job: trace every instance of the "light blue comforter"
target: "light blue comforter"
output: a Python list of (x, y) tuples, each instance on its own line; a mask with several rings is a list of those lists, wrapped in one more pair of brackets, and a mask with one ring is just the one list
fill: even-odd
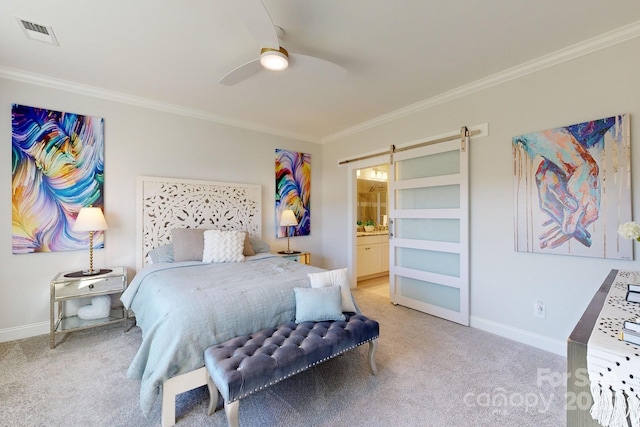
[(159, 394), (162, 383), (169, 378), (204, 366), (203, 353), (206, 348), (240, 335), (247, 334), (295, 319), (295, 302), (294, 287), (310, 287), (308, 273), (323, 270), (267, 254), (259, 254), (239, 263), (204, 264), (199, 262), (186, 262), (151, 265), (140, 270), (121, 298), (124, 305), (135, 313), (137, 324), (142, 329), (142, 343), (127, 372), (127, 377), (141, 380), (140, 401), (143, 413), (148, 416)]

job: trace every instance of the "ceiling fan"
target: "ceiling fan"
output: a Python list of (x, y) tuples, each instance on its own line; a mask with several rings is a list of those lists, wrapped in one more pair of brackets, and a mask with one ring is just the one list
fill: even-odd
[(333, 79), (342, 78), (347, 74), (347, 70), (341, 66), (326, 60), (317, 57), (288, 52), (284, 47), (281, 40), (285, 31), (274, 25), (269, 14), (261, 0), (231, 0), (232, 3), (254, 37), (261, 47), (260, 56), (248, 62), (233, 69), (220, 79), (220, 84), (231, 86), (241, 82), (264, 70), (280, 71), (290, 67), (298, 69), (307, 73)]

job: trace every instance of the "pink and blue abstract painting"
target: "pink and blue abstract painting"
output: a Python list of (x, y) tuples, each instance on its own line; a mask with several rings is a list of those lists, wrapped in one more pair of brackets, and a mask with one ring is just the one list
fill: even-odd
[(514, 174), (515, 247), (517, 251), (585, 256), (616, 259), (633, 259), (633, 249), (631, 241), (620, 237), (617, 231), (619, 224), (631, 221), (630, 130), (629, 115), (625, 114), (547, 130), (520, 135), (513, 138)]
[[(311, 169), (311, 154), (296, 152), (276, 148), (275, 173), (276, 192), (275, 197), (275, 207), (276, 237), (301, 236), (310, 234), (310, 191)], [(282, 212), (287, 209), (294, 210), (298, 223), (297, 227), (280, 227), (279, 222)]]
[[(89, 236), (87, 232), (73, 232), (72, 228), (80, 208), (87, 206), (103, 207), (104, 167), (104, 119), (15, 104), (12, 107), (12, 253), (18, 254), (89, 249)], [(94, 248), (104, 247), (103, 232), (94, 232)]]

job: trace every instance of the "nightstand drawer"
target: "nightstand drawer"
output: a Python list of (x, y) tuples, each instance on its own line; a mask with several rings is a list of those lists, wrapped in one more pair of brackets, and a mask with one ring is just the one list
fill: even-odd
[(105, 292), (112, 293), (115, 291), (124, 291), (125, 285), (122, 277), (101, 277), (103, 278), (86, 279), (64, 283), (55, 291), (55, 299), (62, 299), (80, 296), (86, 296), (97, 295)]

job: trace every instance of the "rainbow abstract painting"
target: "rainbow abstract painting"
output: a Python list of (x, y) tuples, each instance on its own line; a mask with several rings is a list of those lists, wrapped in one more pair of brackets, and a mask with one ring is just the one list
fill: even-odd
[(513, 137), (514, 174), (515, 249), (519, 251), (597, 257), (629, 260), (633, 258), (633, 242), (617, 234), (618, 225), (631, 221), (631, 196), (630, 117), (625, 114)]
[[(76, 250), (89, 248), (89, 237), (87, 232), (72, 232), (72, 226), (81, 207), (92, 205), (103, 208), (104, 164), (104, 122), (102, 118), (86, 116), (14, 104), (12, 108), (12, 250), (14, 254)], [(103, 232), (94, 232), (94, 248), (104, 247)]]
[[(276, 237), (298, 236), (310, 234), (310, 191), (311, 169), (311, 154), (276, 149), (275, 173), (276, 177), (275, 212)], [(282, 212), (287, 209), (293, 209), (299, 223), (297, 227), (280, 227), (279, 222)]]

